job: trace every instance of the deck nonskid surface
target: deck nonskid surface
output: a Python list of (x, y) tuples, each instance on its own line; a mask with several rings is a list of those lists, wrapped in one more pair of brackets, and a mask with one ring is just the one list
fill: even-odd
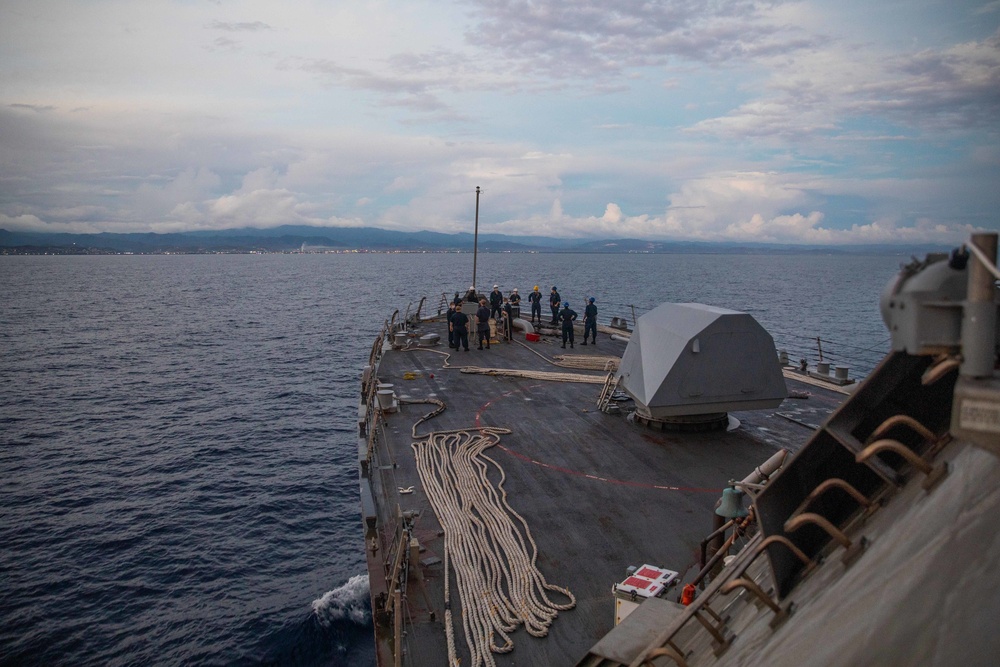
[[(414, 492), (397, 496), (402, 510), (418, 510), (417, 535), (425, 549), (420, 558), (444, 555), (440, 527), (423, 493), (411, 448), (413, 424), (435, 406), (404, 403), (409, 399), (437, 398), (447, 404), (445, 413), (417, 427), (418, 432), (489, 426), (511, 429), (487, 454), (504, 470), (508, 501), (526, 520), (539, 549), (538, 566), (550, 583), (569, 588), (577, 598), (577, 608), (559, 614), (546, 639), (533, 638), (522, 629), (514, 633), (515, 651), (494, 656), (498, 665), (573, 664), (614, 625), (613, 584), (624, 579), (628, 565), (654, 564), (692, 576), (696, 570), (700, 541), (712, 530), (713, 508), (729, 479), (741, 479), (782, 446), (804, 442), (811, 433), (806, 425), (772, 414), (783, 410), (735, 413), (744, 425), (734, 431), (685, 434), (655, 431), (626, 421), (624, 414), (602, 414), (595, 405), (602, 385), (460, 373), (461, 366), (471, 366), (595, 374), (599, 371), (574, 371), (545, 364), (539, 357), (518, 343), (494, 343), (490, 350), (450, 351), (445, 344), (432, 351), (417, 349), (387, 352), (378, 373), (381, 381), (394, 383), (396, 394), (405, 401), (398, 414), (388, 416), (388, 443), (399, 488), (414, 487)], [(425, 568), (429, 589), (427, 598), (410, 591), (411, 624), (407, 631), (407, 651), (414, 665), (444, 655), (443, 602), (441, 565)], [(547, 342), (525, 344), (544, 354), (622, 354), (625, 345), (600, 336), (598, 345), (565, 349)], [(812, 386), (819, 412), (834, 408), (838, 398)], [(470, 664), (461, 625), (456, 614), (459, 655)], [(446, 340), (443, 323), (424, 323), (420, 333), (437, 332)], [(431, 623), (427, 601), (440, 608)], [(458, 610), (457, 589), (452, 585), (452, 606)]]

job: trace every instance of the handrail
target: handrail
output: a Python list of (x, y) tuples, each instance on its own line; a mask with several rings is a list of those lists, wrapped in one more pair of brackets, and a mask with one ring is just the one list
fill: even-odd
[(873, 431), (866, 440), (866, 444), (870, 444), (876, 440), (880, 439), (895, 426), (907, 426), (925, 440), (932, 441), (936, 439), (936, 435), (928, 428), (912, 417), (902, 414), (898, 414), (890, 417), (884, 421), (877, 427)]
[(806, 512), (788, 520), (784, 525), (784, 530), (790, 533), (795, 531), (807, 524), (815, 524), (845, 548), (849, 548), (853, 542), (840, 530), (824, 517), (818, 514)]
[(926, 370), (921, 379), (922, 385), (927, 386), (933, 384), (961, 366), (961, 362), (958, 358), (950, 357), (947, 357), (937, 362)]
[(722, 535), (738, 521), (735, 518), (728, 521), (708, 535), (700, 541), (700, 562), (704, 568), (707, 563), (707, 547), (715, 538)]
[(758, 545), (753, 558), (748, 565), (753, 562), (760, 553), (763, 553), (770, 544), (782, 544), (794, 555), (808, 567), (816, 563), (812, 560), (788, 538), (782, 535), (775, 534), (766, 538)]
[(687, 667), (687, 663), (679, 652), (675, 649), (669, 646), (665, 646), (654, 650), (649, 653), (646, 659), (643, 663), (643, 667), (655, 667), (653, 660), (659, 657), (668, 657), (679, 667)]
[(858, 463), (863, 463), (869, 458), (885, 450), (891, 451), (901, 456), (915, 468), (924, 474), (925, 478), (922, 484), (923, 488), (928, 492), (948, 474), (948, 462), (942, 462), (936, 466), (932, 466), (915, 452), (897, 440), (887, 439), (881, 439), (874, 442), (856, 454), (855, 458)]
[(758, 599), (769, 607), (776, 614), (780, 614), (782, 611), (779, 605), (776, 603), (765, 593), (761, 587), (751, 580), (746, 578), (738, 578), (726, 583), (720, 588), (719, 593), (724, 595), (732, 592), (738, 588), (742, 588), (750, 592)]
[(794, 517), (805, 511), (812, 503), (816, 499), (828, 491), (835, 488), (841, 489), (849, 495), (861, 505), (867, 509), (873, 504), (867, 497), (850, 484), (842, 479), (836, 478), (830, 478), (821, 483), (806, 497), (795, 511), (790, 516), (790, 518)]
[(862, 463), (872, 456), (886, 450), (891, 451), (899, 455), (914, 467), (926, 475), (930, 475), (932, 471), (932, 466), (915, 452), (897, 440), (889, 439), (879, 439), (872, 443), (856, 454), (855, 458), (858, 463)]

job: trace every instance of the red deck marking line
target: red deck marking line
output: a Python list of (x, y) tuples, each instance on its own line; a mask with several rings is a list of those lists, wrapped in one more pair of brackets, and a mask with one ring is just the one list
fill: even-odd
[[(600, 477), (536, 460), (498, 443), (496, 446), (510, 455), (527, 462), (544, 468), (562, 473), (591, 479), (617, 485), (658, 490), (679, 491), (695, 493), (711, 493), (718, 494), (722, 492), (722, 488), (708, 488), (659, 485), (629, 480), (622, 480)], [(482, 413), (491, 405), (498, 400), (510, 397), (521, 390), (511, 390), (483, 404), (476, 412), (474, 421), (476, 428), (480, 428)], [(541, 385), (533, 385), (525, 389), (531, 389)]]

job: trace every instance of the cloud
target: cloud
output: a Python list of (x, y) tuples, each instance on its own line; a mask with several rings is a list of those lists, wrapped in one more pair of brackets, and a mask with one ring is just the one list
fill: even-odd
[(219, 30), (229, 32), (256, 32), (274, 30), (271, 26), (266, 23), (260, 21), (246, 22), (234, 22), (214, 21), (206, 25), (206, 29)]
[[(485, 225), (485, 231), (529, 235), (544, 227), (549, 235), (572, 238), (637, 238), (655, 240), (797, 244), (916, 243), (956, 244), (980, 226), (953, 221), (945, 222), (921, 218), (906, 221), (900, 216), (886, 216), (865, 224), (838, 224), (822, 211), (827, 197), (836, 195), (836, 190), (823, 192), (830, 184), (806, 177), (790, 181), (783, 174), (759, 172), (727, 172), (707, 175), (685, 182), (679, 190), (669, 195), (669, 204), (661, 215), (631, 214), (616, 202), (607, 202), (602, 213), (589, 216), (566, 216), (558, 199), (552, 203), (548, 215), (509, 219), (497, 224)], [(916, 186), (895, 193), (902, 200), (908, 199), (920, 188)], [(893, 188), (891, 183), (880, 186), (872, 185), (870, 194)]]
[[(942, 186), (932, 181), (848, 180), (762, 171), (699, 171), (680, 177), (694, 164), (671, 158), (679, 168), (674, 189), (662, 189), (662, 205), (653, 213), (621, 200), (599, 201), (594, 190), (567, 187), (577, 175), (599, 173), (621, 181), (608, 192), (627, 192), (629, 183), (661, 179), (661, 162), (591, 153), (558, 153), (535, 150), (529, 145), (471, 142), (456, 144), (422, 138), (323, 137), (282, 135), (268, 139), (214, 131), (210, 140), (188, 129), (155, 150), (156, 141), (132, 153), (124, 149), (138, 137), (158, 135), (155, 125), (114, 136), (91, 124), (73, 127), (77, 117), (67, 113), (51, 132), (51, 116), (40, 125), (21, 126), (23, 136), (50, 141), (61, 135), (82, 155), (112, 155), (127, 170), (111, 177), (95, 172), (83, 178), (67, 164), (40, 164), (36, 186), (46, 183), (47, 195), (17, 210), (0, 204), (8, 225), (27, 228), (133, 231), (172, 231), (294, 224), (318, 226), (377, 226), (389, 229), (470, 231), (476, 185), (482, 186), (481, 231), (531, 235), (721, 241), (848, 243), (862, 239), (952, 241), (965, 226), (956, 221), (931, 223), (931, 216), (892, 217), (892, 211), (908, 207), (919, 212), (924, 203), (944, 198)], [(878, 223), (853, 224), (828, 215), (829, 200), (843, 195), (884, 202)], [(168, 168), (178, 147), (204, 164), (170, 174)], [(996, 152), (980, 149), (981, 162), (997, 161)], [(85, 203), (99, 193), (105, 204)], [(196, 127), (174, 119), (174, 127)], [(13, 182), (0, 180), (8, 192)]]
[(54, 111), (57, 107), (50, 105), (40, 105), (21, 103), (13, 103), (8, 105), (11, 109), (21, 109), (40, 113)]
[[(800, 55), (789, 64), (776, 64), (766, 87), (770, 94), (745, 103), (722, 116), (703, 120), (690, 127), (691, 131), (727, 138), (772, 137), (793, 140), (842, 134), (858, 119), (880, 119), (922, 131), (950, 130), (967, 132), (976, 128), (994, 129), (1000, 113), (1000, 31), (986, 39), (967, 42), (944, 49), (886, 56), (867, 50), (848, 52), (844, 46)], [(859, 132), (849, 131), (844, 136), (863, 139)]]
[(921, 4), (890, 22), (878, 20), (891, 10), (830, 0), (621, 2), (526, 0), (404, 3), (385, 13), (382, 2), (275, 5), (240, 1), (225, 4), (97, 1), (84, 10), (71, 4), (42, 16), (24, 0), (17, 0), (1, 51), (21, 66), (0, 71), (0, 215), (5, 225), (116, 231), (160, 231), (294, 223), (320, 226), (367, 225), (410, 230), (468, 231), (473, 223), (475, 186), (482, 186), (481, 229), (521, 234), (811, 242), (954, 238), (973, 228), (996, 227), (1000, 171), (1000, 32), (995, 32), (996, 3), (970, 8)]
[(522, 75), (568, 78), (593, 79), (619, 76), (628, 69), (666, 66), (677, 60), (719, 64), (778, 53), (783, 54), (813, 46), (820, 37), (805, 36), (777, 20), (771, 9), (781, 3), (761, 3), (750, 0), (732, 0), (708, 3), (697, 0), (680, 0), (668, 3), (628, 1), (610, 4), (596, 0), (567, 4), (552, 0), (476, 2), (478, 23), (469, 32), (469, 41), (496, 51)]
[(877, 91), (866, 105), (866, 109), (897, 117), (912, 125), (926, 125), (928, 121), (933, 125), (954, 128), (984, 127), (993, 129), (1000, 114), (1000, 29), (985, 40), (966, 42), (940, 51), (924, 50), (905, 58), (893, 59), (888, 72), (897, 74), (901, 80), (889, 91)]
[(219, 37), (214, 39), (211, 47), (205, 47), (209, 50), (218, 50), (235, 51), (240, 49), (241, 45), (239, 41), (224, 37)]
[(342, 66), (330, 60), (302, 60), (296, 59), (287, 61), (280, 66), (284, 68), (290, 68), (317, 75), (324, 83), (345, 86), (356, 90), (372, 92), (377, 95), (380, 105), (404, 107), (412, 111), (424, 114), (435, 114), (441, 119), (458, 119), (458, 115), (441, 99), (437, 91), (450, 87), (442, 79), (431, 76), (417, 77), (382, 74), (372, 70)]
[[(784, 24), (768, 6), (751, 0), (730, 0), (706, 5), (695, 0), (666, 3), (606, 3), (591, 1), (569, 5), (552, 1), (514, 2), (475, 2), (474, 22), (467, 28), (464, 45), (439, 46), (423, 51), (404, 50), (358, 68), (339, 60), (293, 56), (281, 60), (280, 68), (315, 73), (324, 83), (377, 93), (379, 104), (403, 107), (420, 114), (435, 114), (436, 120), (471, 121), (444, 100), (446, 94), (491, 91), (553, 90), (571, 81), (582, 90), (604, 95), (629, 91), (622, 77), (637, 78), (636, 69), (671, 66), (686, 61), (717, 64), (737, 62), (809, 48), (824, 40), (820, 36), (805, 36)], [(662, 83), (664, 90), (676, 89), (678, 82), (673, 76)]]

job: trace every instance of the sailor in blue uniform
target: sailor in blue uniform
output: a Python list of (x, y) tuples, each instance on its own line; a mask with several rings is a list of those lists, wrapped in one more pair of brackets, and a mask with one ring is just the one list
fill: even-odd
[(502, 293), (499, 289), (498, 285), (495, 284), (492, 291), (489, 296), (490, 308), (490, 317), (492, 317), (499, 323), (501, 316), (501, 311), (504, 298)]
[(460, 303), (455, 306), (455, 311), (451, 318), (450, 328), (453, 333), (454, 341), (454, 347), (457, 351), (461, 343), (465, 351), (469, 351), (468, 326), (469, 316), (462, 312), (462, 304)]
[(518, 288), (514, 288), (511, 293), (509, 297), (509, 301), (512, 309), (512, 316), (514, 320), (520, 318), (520, 304), (521, 298), (518, 292)]
[(504, 302), (502, 308), (502, 317), (504, 337), (507, 343), (511, 342), (513, 335), (513, 318), (514, 320), (513, 308), (508, 297), (504, 297)]
[(541, 326), (541, 295), (539, 290), (539, 286), (536, 285), (531, 293), (530, 293), (528, 298), (531, 311), (531, 323), (535, 324), (537, 314), (537, 324)]
[(562, 348), (565, 349), (567, 340), (568, 340), (572, 349), (574, 346), (574, 334), (573, 323), (577, 317), (577, 313), (570, 308), (568, 302), (563, 302), (563, 310), (558, 312), (558, 316), (562, 323)]
[(557, 324), (559, 320), (559, 308), (561, 300), (561, 297), (558, 292), (556, 286), (552, 286), (549, 299), (550, 303), (550, 308), (552, 315), (551, 325)]
[(449, 303), (447, 316), (448, 330), (448, 340), (449, 348), (457, 348), (456, 337), (453, 330), (452, 323), (453, 317), (456, 311), (456, 303)]
[(490, 309), (487, 304), (485, 297), (480, 300), (480, 306), (476, 313), (477, 321), (477, 333), (478, 349), (481, 350), (484, 348), (484, 340), (486, 349), (490, 349), (490, 329), (489, 325), (490, 313)]
[(587, 345), (588, 332), (591, 334), (593, 344), (596, 345), (596, 334), (597, 330), (596, 319), (598, 310), (595, 304), (595, 297), (590, 297), (584, 313), (584, 337), (582, 345)]

